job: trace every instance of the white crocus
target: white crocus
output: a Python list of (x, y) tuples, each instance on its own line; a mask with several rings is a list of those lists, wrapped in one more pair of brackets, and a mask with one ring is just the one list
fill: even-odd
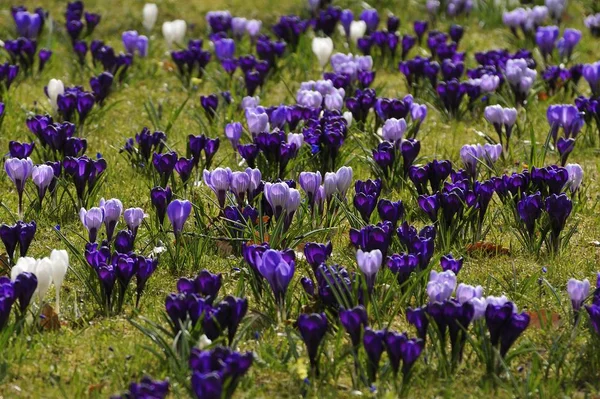
[(41, 304), (47, 292), (52, 281), (52, 273), (53, 263), (47, 256), (37, 262), (36, 268), (34, 273), (38, 279), (38, 283), (36, 291)]
[(333, 42), (330, 37), (320, 38), (315, 37), (312, 41), (312, 52), (316, 55), (318, 60), (322, 69), (326, 65), (330, 57), (333, 52)]
[(68, 254), (66, 250), (56, 250), (56, 249), (51, 252), (50, 259), (52, 263), (52, 271), (51, 269), (52, 278), (55, 288), (56, 298), (56, 302), (55, 311), (58, 315), (60, 312), (60, 290), (62, 286), (65, 276), (69, 266), (69, 258)]
[(156, 4), (152, 3), (146, 3), (143, 8), (143, 23), (142, 21), (144, 27), (147, 31), (151, 31), (155, 24), (157, 19), (158, 13), (158, 8)]
[(164, 37), (167, 42), (169, 48), (171, 48), (174, 43), (183, 44), (184, 39), (187, 27), (186, 21), (182, 20), (176, 20), (164, 22), (162, 28), (162, 32)]
[(361, 38), (365, 35), (367, 28), (367, 26), (365, 22), (361, 20), (362, 21), (355, 21), (351, 22), (350, 27), (350, 38), (351, 42), (356, 44), (359, 38)]
[(35, 273), (36, 267), (38, 261), (34, 258), (30, 257), (20, 257), (15, 265), (11, 270), (11, 280), (15, 280), (18, 275), (25, 272)]
[(58, 109), (57, 100), (58, 95), (63, 94), (65, 90), (64, 85), (62, 81), (57, 79), (51, 79), (47, 86), (47, 94), (52, 107), (55, 111)]

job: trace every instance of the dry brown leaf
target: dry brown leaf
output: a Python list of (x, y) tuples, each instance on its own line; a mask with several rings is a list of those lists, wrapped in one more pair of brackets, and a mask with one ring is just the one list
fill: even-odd
[(42, 308), (41, 313), (40, 323), (43, 329), (49, 331), (56, 331), (60, 329), (60, 323), (58, 315), (55, 313), (53, 308), (49, 304), (44, 304)]
[(493, 256), (510, 255), (509, 249), (505, 248), (500, 245), (494, 244), (490, 242), (475, 242), (477, 243), (467, 245), (466, 250), (469, 255), (474, 256), (480, 255), (481, 256)]
[(537, 312), (527, 312), (530, 317), (530, 325), (535, 328), (540, 328), (545, 327), (551, 324), (551, 326), (555, 328), (559, 326), (561, 322), (561, 318), (559, 314), (555, 312), (549, 312), (543, 309)]

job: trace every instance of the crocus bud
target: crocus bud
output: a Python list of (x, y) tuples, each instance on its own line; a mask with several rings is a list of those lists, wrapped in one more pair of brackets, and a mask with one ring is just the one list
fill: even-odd
[(54, 177), (54, 171), (52, 167), (48, 165), (39, 165), (34, 167), (32, 173), (32, 179), (34, 183), (38, 188), (38, 194), (40, 205), (45, 195), (47, 189), (52, 181)]
[(123, 207), (122, 202), (118, 199), (110, 199), (106, 201), (102, 198), (100, 202), (100, 207), (104, 213), (104, 223), (106, 227), (107, 236), (107, 240), (110, 241), (112, 237), (117, 224), (123, 211)]
[(146, 30), (151, 31), (154, 26), (156, 22), (158, 13), (158, 8), (156, 4), (152, 3), (146, 3), (143, 8), (143, 25)]
[(330, 37), (320, 38), (314, 37), (312, 43), (312, 52), (316, 55), (318, 60), (322, 69), (326, 65), (333, 51), (333, 42)]
[(129, 208), (124, 211), (124, 218), (129, 230), (133, 233), (134, 237), (136, 236), (137, 230), (141, 224), (145, 216), (146, 216), (142, 208)]
[(353, 171), (351, 167), (347, 166), (341, 166), (336, 173), (336, 187), (341, 197), (345, 197), (347, 190), (351, 186), (353, 178)]
[(184, 20), (175, 20), (173, 21), (168, 21), (163, 23), (162, 30), (163, 35), (166, 41), (169, 48), (171, 48), (174, 43), (182, 44), (186, 33), (187, 25)]
[(364, 275), (367, 283), (367, 288), (369, 292), (373, 290), (376, 275), (381, 267), (382, 263), (382, 252), (378, 249), (368, 252), (363, 252), (360, 248), (356, 255), (357, 263), (360, 269)]
[(365, 34), (367, 29), (367, 25), (364, 21), (360, 20), (362, 21), (352, 21), (350, 24), (350, 39), (352, 43), (356, 44), (359, 38), (362, 38)]
[(393, 118), (389, 118), (383, 126), (382, 131), (382, 135), (385, 141), (386, 140), (394, 143), (399, 141), (403, 138), (405, 131), (406, 133), (407, 126), (406, 122), (403, 118), (399, 119)]
[(51, 273), (53, 282), (55, 287), (56, 299), (55, 311), (58, 315), (60, 312), (60, 290), (64, 280), (67, 271), (69, 266), (69, 259), (68, 254), (66, 250), (58, 250), (54, 249), (51, 253), (50, 258), (52, 265)]
[(47, 292), (52, 281), (52, 269), (53, 265), (51, 260), (47, 256), (37, 262), (34, 273), (38, 280), (37, 292), (40, 303), (44, 298)]
[(65, 89), (62, 80), (52, 79), (51, 78), (46, 89), (46, 93), (52, 106), (55, 111), (58, 109), (57, 100), (58, 96), (63, 94)]
[(236, 149), (242, 135), (243, 129), (242, 125), (238, 122), (233, 122), (235, 123), (230, 123), (226, 125), (225, 130), (225, 134), (227, 138), (230, 142), (233, 148)]
[(104, 221), (104, 210), (98, 207), (94, 207), (87, 211), (83, 208), (80, 209), (80, 214), (79, 214), (81, 222), (88, 231), (89, 237), (89, 242), (94, 243), (96, 240), (98, 231), (102, 225)]
[(192, 205), (190, 201), (176, 199), (169, 204), (167, 208), (167, 215), (172, 225), (175, 234), (177, 235), (183, 230), (183, 226), (190, 214), (192, 209)]

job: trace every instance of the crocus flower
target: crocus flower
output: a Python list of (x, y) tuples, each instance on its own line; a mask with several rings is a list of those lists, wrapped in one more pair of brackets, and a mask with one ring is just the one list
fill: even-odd
[(230, 142), (233, 148), (236, 150), (242, 135), (243, 131), (242, 123), (236, 122), (226, 124), (225, 129), (225, 135)]
[(320, 172), (301, 172), (299, 176), (299, 183), (302, 188), (306, 193), (308, 197), (309, 206), (313, 207), (315, 195), (318, 189), (321, 185), (322, 180)]
[(456, 275), (451, 269), (440, 273), (432, 270), (429, 277), (429, 281), (427, 285), (427, 292), (430, 302), (442, 302), (450, 298), (456, 286)]
[(30, 158), (22, 159), (14, 158), (10, 158), (5, 161), (5, 170), (9, 178), (14, 183), (18, 193), (19, 199), (19, 213), (23, 212), (22, 211), (22, 196), (25, 186), (26, 181), (31, 175), (33, 171), (34, 166), (32, 161)]
[(568, 28), (564, 30), (563, 37), (558, 40), (557, 45), (559, 56), (563, 59), (571, 60), (570, 59), (574, 49), (581, 39), (582, 35), (581, 31), (574, 29)]
[(60, 290), (62, 286), (66, 273), (69, 267), (69, 258), (68, 254), (66, 250), (58, 250), (54, 249), (51, 253), (50, 258), (52, 265), (51, 271), (52, 281), (55, 287), (56, 300), (55, 307), (56, 314), (60, 314)]
[(98, 231), (101, 227), (104, 221), (104, 211), (102, 208), (94, 207), (86, 211), (84, 208), (81, 208), (79, 214), (81, 222), (88, 231), (89, 238), (89, 242), (95, 242), (96, 240)]
[(350, 337), (353, 347), (357, 350), (359, 345), (360, 345), (362, 333), (365, 327), (368, 326), (368, 318), (366, 310), (363, 305), (360, 305), (348, 310), (340, 310), (340, 322)]
[(38, 197), (41, 204), (45, 195), (46, 191), (52, 182), (54, 178), (54, 170), (51, 166), (47, 165), (38, 165), (33, 168), (32, 173), (32, 179), (34, 183), (38, 189)]
[(232, 172), (230, 168), (217, 168), (211, 172), (205, 169), (203, 174), (203, 178), (206, 185), (216, 194), (219, 204), (220, 208), (223, 209), (225, 205), (226, 195), (231, 186)]
[(567, 284), (567, 291), (571, 301), (574, 312), (578, 312), (581, 308), (584, 301), (589, 294), (590, 288), (590, 284), (588, 279), (585, 279), (582, 281), (571, 278)]
[(456, 275), (458, 274), (462, 267), (464, 259), (462, 257), (456, 258), (453, 257), (452, 254), (448, 254), (441, 257), (440, 262), (441, 267), (444, 272), (450, 270)]
[(151, 31), (155, 24), (157, 19), (158, 13), (158, 8), (156, 4), (152, 3), (146, 3), (143, 8), (142, 14), (143, 20), (142, 18), (142, 23), (144, 27), (147, 31)]
[(537, 29), (535, 37), (536, 37), (536, 43), (545, 59), (551, 54), (554, 48), (559, 35), (559, 30), (558, 26), (542, 26)]
[(155, 207), (159, 222), (160, 225), (162, 226), (167, 209), (168, 204), (171, 202), (172, 196), (172, 191), (170, 187), (165, 188), (159, 187), (152, 188), (150, 193), (152, 205)]
[(342, 199), (345, 199), (346, 193), (348, 189), (351, 185), (353, 180), (353, 171), (351, 167), (347, 166), (342, 166), (335, 174), (335, 179), (336, 187), (337, 191)]
[(357, 43), (359, 39), (363, 38), (367, 30), (367, 26), (366, 22), (361, 20), (362, 21), (353, 21), (350, 23), (349, 34), (350, 41), (355, 44)]
[(365, 278), (367, 284), (367, 288), (370, 293), (373, 289), (377, 273), (381, 267), (382, 263), (382, 252), (378, 249), (368, 252), (364, 252), (359, 248), (356, 255), (357, 263)]
[[(13, 279), (13, 283), (15, 295), (15, 299), (19, 299), (19, 309), (23, 315), (30, 303), (31, 299), (37, 288), (38, 283), (36, 275), (31, 272), (20, 272)], [(0, 327), (1, 329), (2, 322), (0, 322)]]
[(316, 56), (319, 62), (321, 68), (324, 68), (328, 61), (333, 51), (333, 40), (329, 37), (321, 38), (315, 37), (312, 41), (312, 51)]
[(302, 313), (297, 320), (297, 325), (303, 340), (306, 346), (310, 362), (313, 369), (317, 370), (318, 366), (317, 357), (319, 347), (327, 331), (328, 323), (325, 313), (320, 313), (306, 314)]
[(106, 228), (107, 236), (107, 240), (111, 242), (114, 231), (123, 211), (123, 207), (122, 202), (118, 199), (110, 199), (106, 201), (102, 198), (100, 202), (100, 207), (103, 211), (104, 215), (104, 223)]
[(187, 25), (184, 20), (179, 19), (177, 20), (164, 22), (162, 28), (162, 32), (165, 39), (169, 48), (175, 43), (182, 45), (186, 33)]
[(192, 205), (190, 201), (176, 199), (171, 202), (167, 207), (167, 214), (170, 221), (172, 225), (175, 235), (178, 235), (183, 229), (183, 227), (190, 214), (192, 209)]
[(124, 214), (124, 219), (129, 230), (135, 236), (139, 227), (146, 216), (142, 208), (129, 208), (124, 211), (123, 216)]
[(395, 143), (401, 141), (406, 131), (407, 127), (406, 121), (403, 118), (399, 119), (394, 118), (390, 118), (385, 121), (382, 130), (382, 135), (385, 140)]
[(304, 254), (308, 264), (315, 270), (318, 266), (327, 261), (327, 259), (331, 256), (332, 250), (332, 246), (331, 242), (324, 244), (310, 242), (305, 244), (304, 249)]
[(46, 93), (52, 106), (55, 111), (58, 110), (57, 100), (58, 96), (63, 94), (65, 90), (62, 80), (51, 79), (48, 84), (46, 88)]
[(582, 167), (578, 164), (568, 164), (564, 166), (568, 173), (569, 178), (568, 183), (569, 188), (572, 193), (578, 190), (582, 182), (583, 178), (583, 171)]
[(281, 303), (284, 299), (289, 283), (290, 283), (295, 271), (295, 262), (289, 259), (285, 259), (280, 251), (268, 249), (261, 255), (257, 254), (254, 261), (259, 272), (267, 281), (271, 287), (277, 301)]
[(375, 381), (378, 368), (379, 368), (379, 364), (384, 348), (385, 330), (376, 331), (366, 326), (363, 336), (363, 345), (368, 358), (368, 369), (369, 379), (372, 384)]

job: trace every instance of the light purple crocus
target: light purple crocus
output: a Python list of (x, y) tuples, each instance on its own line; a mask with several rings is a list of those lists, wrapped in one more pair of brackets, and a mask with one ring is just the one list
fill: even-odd
[(356, 256), (357, 264), (364, 276), (367, 284), (367, 288), (369, 292), (372, 292), (377, 274), (382, 264), (382, 252), (378, 249), (368, 252), (358, 249)]
[(190, 214), (192, 209), (192, 205), (190, 201), (176, 199), (169, 204), (167, 208), (167, 215), (172, 225), (174, 232), (176, 236), (183, 230), (183, 227)]
[(226, 196), (227, 192), (230, 188), (231, 181), (232, 177), (232, 172), (230, 168), (217, 168), (211, 172), (205, 169), (203, 173), (203, 178), (206, 185), (213, 190), (217, 196), (220, 208), (223, 209), (225, 205)]
[(571, 60), (570, 59), (574, 49), (581, 39), (582, 35), (581, 31), (576, 29), (568, 28), (564, 30), (563, 37), (557, 41), (557, 48), (561, 59)]
[(231, 182), (230, 187), (238, 202), (238, 204), (241, 208), (243, 205), (244, 197), (250, 186), (250, 176), (245, 172), (241, 172), (237, 171), (231, 173)]
[(385, 140), (395, 143), (401, 141), (407, 129), (407, 125), (404, 118), (399, 119), (393, 118), (388, 118), (385, 122), (382, 128), (382, 135)]
[(122, 202), (118, 199), (110, 199), (105, 201), (103, 197), (100, 202), (100, 207), (104, 212), (104, 223), (106, 227), (107, 239), (109, 242), (112, 238), (114, 231), (123, 211), (123, 207)]
[(137, 48), (138, 32), (133, 30), (129, 30), (131, 31), (127, 31), (123, 32), (122, 37), (123, 46), (124, 46), (126, 52), (130, 54), (134, 54)]
[(19, 214), (22, 214), (22, 197), (26, 182), (26, 181), (32, 174), (34, 165), (32, 161), (29, 157), (25, 159), (10, 158), (5, 161), (5, 170), (10, 180), (14, 183), (18, 193), (19, 201), (19, 206), (18, 210)]
[(240, 17), (233, 17), (231, 23), (231, 27), (233, 35), (238, 39), (239, 39), (243, 36), (246, 31), (247, 23), (248, 22), (246, 18)]
[(473, 286), (461, 283), (458, 286), (456, 290), (456, 298), (459, 303), (463, 304), (470, 301), (475, 298), (481, 298), (483, 294), (483, 290), (482, 286)]
[(84, 208), (81, 208), (79, 214), (81, 222), (88, 231), (89, 242), (93, 243), (96, 242), (98, 232), (102, 225), (104, 221), (104, 210), (98, 207), (94, 207), (86, 211)]
[(248, 126), (248, 130), (253, 134), (256, 134), (269, 131), (270, 130), (269, 123), (269, 119), (267, 114), (259, 107), (254, 108), (246, 108), (245, 112)]
[(588, 83), (591, 89), (594, 96), (600, 96), (600, 61), (590, 64), (585, 64), (582, 73), (584, 78)]
[(312, 207), (314, 204), (314, 198), (317, 191), (321, 185), (322, 181), (322, 177), (320, 172), (301, 172), (299, 176), (299, 183), (302, 189), (306, 192), (308, 199), (309, 205)]
[(233, 148), (236, 150), (242, 135), (243, 131), (242, 124), (238, 122), (234, 122), (226, 125), (225, 130), (225, 135), (230, 142)]
[(572, 303), (573, 310), (578, 313), (584, 301), (589, 294), (590, 288), (590, 283), (588, 279), (581, 281), (572, 278), (568, 280), (567, 287), (567, 291)]
[(266, 183), (264, 187), (264, 194), (268, 202), (272, 208), (276, 218), (279, 218), (285, 209), (287, 204), (290, 193), (290, 189), (286, 182), (281, 182), (279, 183)]
[(248, 21), (246, 27), (248, 34), (252, 39), (256, 38), (260, 32), (262, 25), (262, 21), (253, 19)]
[(32, 171), (32, 179), (34, 183), (38, 189), (38, 197), (41, 204), (48, 188), (54, 178), (54, 169), (48, 165), (43, 164), (35, 166)]
[(568, 164), (564, 166), (568, 173), (568, 180), (567, 184), (571, 192), (573, 193), (578, 190), (582, 182), (584, 173), (582, 167), (578, 164)]
[(346, 194), (353, 181), (353, 169), (348, 166), (341, 166), (335, 174), (335, 181), (336, 189), (342, 199), (345, 199)]
[(456, 286), (456, 275), (450, 270), (438, 273), (438, 272), (432, 270), (430, 273), (429, 281), (427, 285), (427, 293), (431, 302), (442, 302), (450, 298)]
[(135, 237), (138, 229), (142, 222), (145, 216), (144, 210), (140, 208), (129, 208), (124, 211), (124, 219), (128, 228), (132, 233)]
[(498, 160), (502, 153), (502, 145), (500, 144), (492, 144), (486, 143), (483, 147), (485, 156), (484, 154), (485, 159), (489, 166), (491, 166), (496, 163), (497, 159)]
[(467, 171), (472, 178), (475, 178), (477, 174), (477, 167), (478, 163), (484, 158), (485, 153), (483, 147), (479, 144), (475, 144), (471, 145), (465, 145), (461, 148), (460, 152), (460, 156), (466, 171)]

